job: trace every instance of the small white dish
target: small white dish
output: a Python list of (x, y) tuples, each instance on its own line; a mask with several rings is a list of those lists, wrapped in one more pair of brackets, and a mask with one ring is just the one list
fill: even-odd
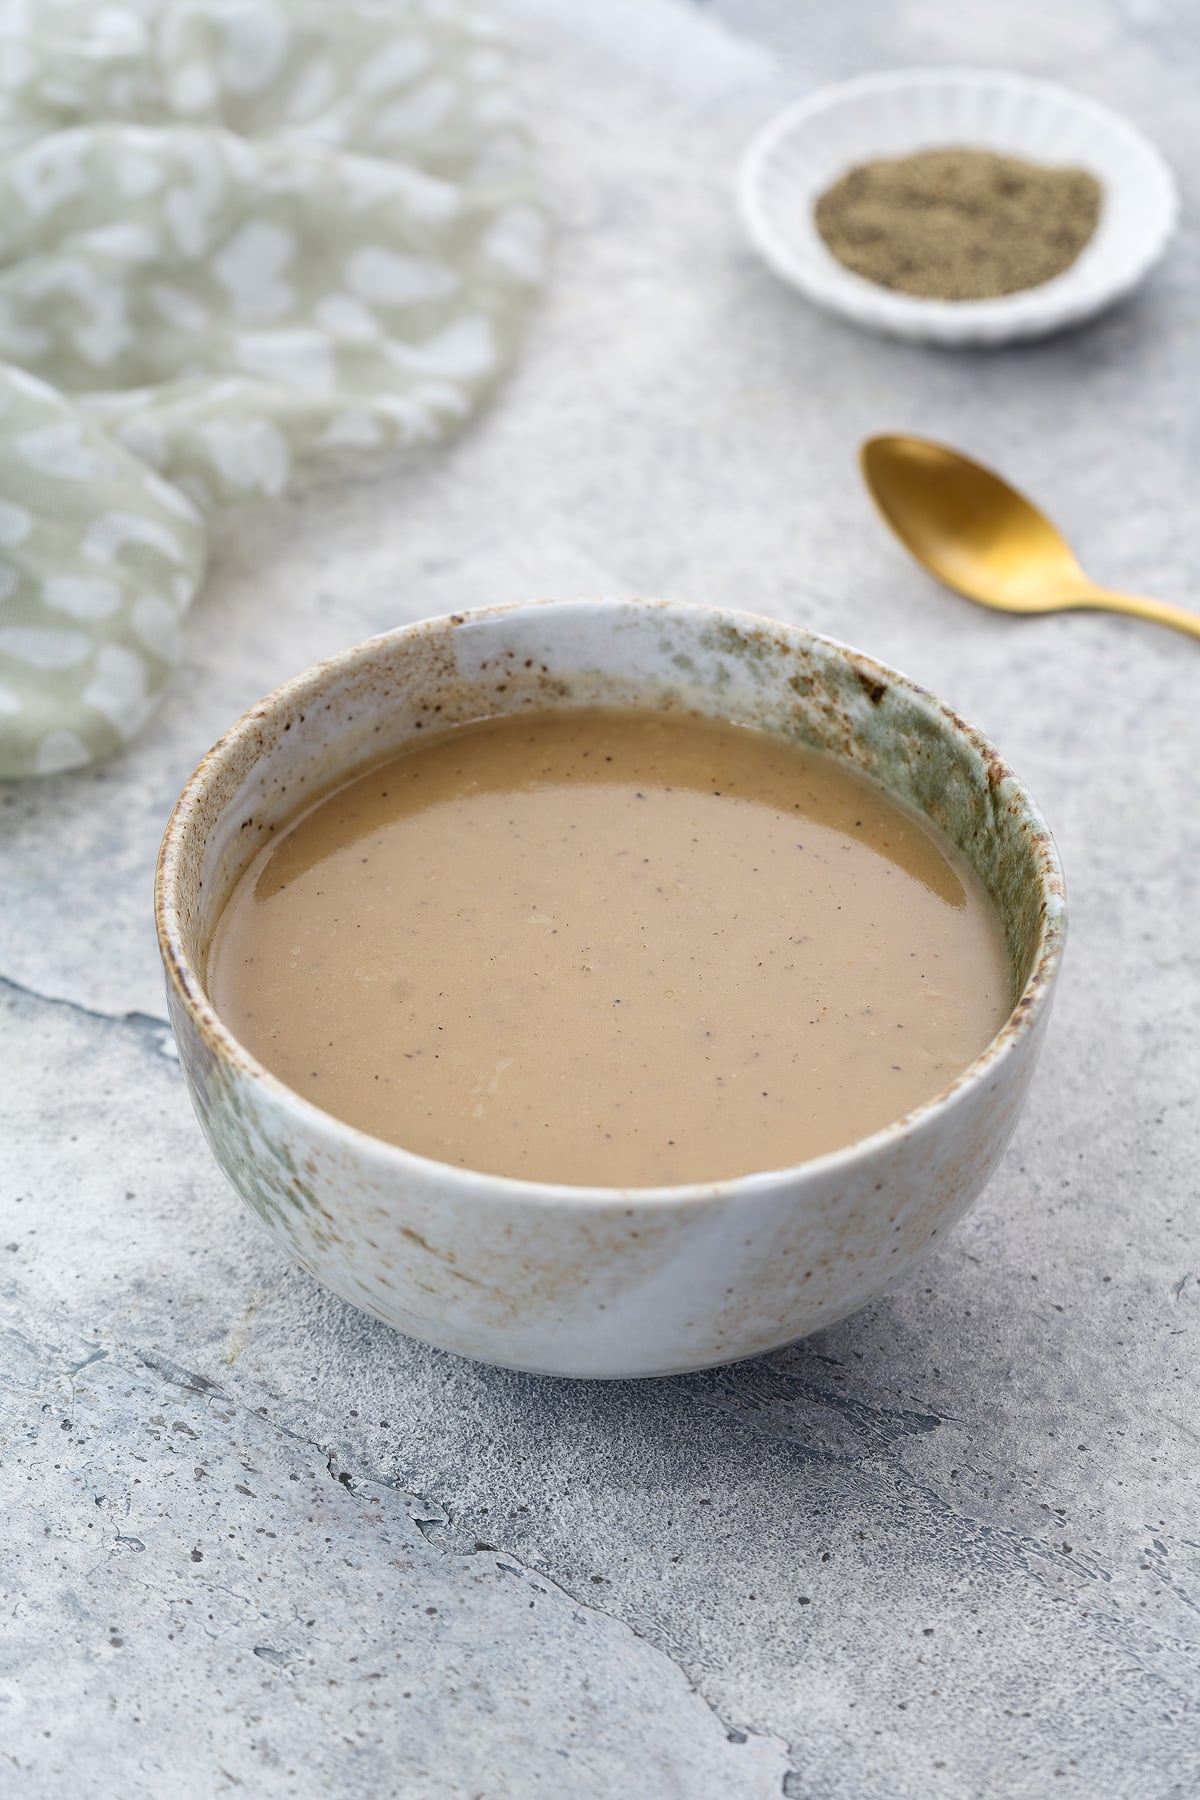
[[(1154, 145), (1118, 114), (1056, 86), (1010, 74), (947, 68), (872, 74), (818, 91), (769, 122), (747, 148), (738, 177), (738, 204), (751, 240), (774, 272), (817, 304), (875, 332), (950, 346), (995, 344), (1038, 337), (1088, 319), (1130, 292), (1161, 256), (1178, 220), (1178, 193), (1173, 175)], [(1084, 167), (1102, 183), (1105, 197), (1097, 230), (1072, 267), (1048, 283), (999, 298), (979, 301), (939, 301), (899, 293), (868, 281), (843, 267), (827, 249), (816, 229), (814, 209), (817, 198), (850, 169), (867, 161), (952, 145), (982, 148), (1048, 165)]]

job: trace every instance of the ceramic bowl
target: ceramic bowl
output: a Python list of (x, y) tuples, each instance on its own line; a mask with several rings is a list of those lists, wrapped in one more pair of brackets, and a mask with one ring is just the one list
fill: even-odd
[[(876, 332), (951, 346), (996, 344), (1041, 336), (1089, 318), (1132, 291), (1162, 254), (1178, 220), (1178, 195), (1172, 172), (1152, 144), (1120, 115), (1058, 87), (1009, 74), (969, 69), (933, 69), (872, 74), (814, 93), (767, 124), (745, 152), (738, 181), (738, 205), (751, 240), (774, 271), (819, 305)], [(939, 301), (893, 292), (850, 272), (833, 257), (816, 231), (813, 208), (820, 195), (851, 168), (871, 159), (903, 156), (921, 149), (967, 144), (1049, 165), (1083, 167), (1100, 179), (1105, 198), (1095, 234), (1070, 269), (1041, 286), (987, 301)]]
[[(1042, 1040), (1064, 934), (1063, 883), (1051, 837), (1026, 791), (989, 744), (928, 692), (859, 653), (795, 627), (743, 614), (645, 600), (550, 602), (438, 618), (365, 642), (291, 680), (237, 722), (192, 775), (167, 827), (157, 873), (157, 922), (171, 1016), (191, 1097), (215, 1157), (234, 1186), (290, 1255), (336, 1293), (406, 1333), (485, 1362), (572, 1376), (628, 1377), (681, 1371), (754, 1355), (811, 1332), (860, 1306), (920, 1260), (961, 1215), (991, 1175), (1013, 1130)], [(438, 726), (527, 709), (591, 704), (696, 710), (819, 746), (879, 780), (946, 830), (978, 871), (1003, 916), (1018, 1002), (993, 1044), (937, 1098), (867, 1139), (799, 1166), (686, 1187), (622, 1190), (538, 1184), (446, 1166), (370, 1137), (323, 1112), (263, 1069), (221, 1024), (205, 988), (206, 952), (225, 897), (271, 827), (288, 820), (303, 799)]]

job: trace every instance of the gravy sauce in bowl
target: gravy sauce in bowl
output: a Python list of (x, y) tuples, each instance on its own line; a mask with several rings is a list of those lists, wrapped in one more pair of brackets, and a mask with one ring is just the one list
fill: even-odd
[(999, 753), (932, 694), (868, 657), (797, 627), (743, 613), (643, 600), (547, 602), (430, 619), (349, 649), (289, 681), (234, 724), (191, 776), (168, 825), (157, 871), (156, 914), (172, 1021), (191, 1098), (218, 1165), (288, 1254), (337, 1294), (403, 1331), (463, 1355), (542, 1373), (612, 1377), (664, 1374), (758, 1354), (831, 1323), (919, 1264), (982, 1190), (1014, 1130), (1044, 1036), (1066, 928), (1061, 869), (1045, 821)]
[(451, 729), (361, 774), (310, 806), (258, 852), (221, 913), (209, 958), (209, 986), (220, 1017), (261, 1063), (298, 1092), (351, 1125), (422, 1155), (503, 1176), (580, 1186), (653, 1187), (722, 1179), (798, 1163), (866, 1137), (940, 1092), (994, 1037), (1011, 1006), (1013, 981), (1000, 921), (980, 879), (950, 842), (872, 781), (817, 751), (708, 717), (589, 708), (521, 714)]

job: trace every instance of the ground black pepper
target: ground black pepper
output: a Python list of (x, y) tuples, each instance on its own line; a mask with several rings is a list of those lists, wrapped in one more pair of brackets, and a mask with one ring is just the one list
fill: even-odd
[(880, 286), (923, 297), (963, 301), (992, 298), (1041, 285), (1070, 267), (1094, 233), (1104, 196), (1100, 182), (1081, 168), (1051, 168), (968, 146), (922, 151), (902, 158), (874, 161), (852, 169), (821, 196), (815, 207), (817, 229), (832, 254), (847, 268)]

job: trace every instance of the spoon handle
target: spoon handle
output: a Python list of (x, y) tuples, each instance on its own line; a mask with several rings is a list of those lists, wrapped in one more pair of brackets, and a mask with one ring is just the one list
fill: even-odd
[(1169, 603), (1146, 597), (1096, 587), (1089, 589), (1087, 597), (1080, 603), (1085, 606), (1094, 606), (1135, 616), (1200, 638), (1200, 614)]

